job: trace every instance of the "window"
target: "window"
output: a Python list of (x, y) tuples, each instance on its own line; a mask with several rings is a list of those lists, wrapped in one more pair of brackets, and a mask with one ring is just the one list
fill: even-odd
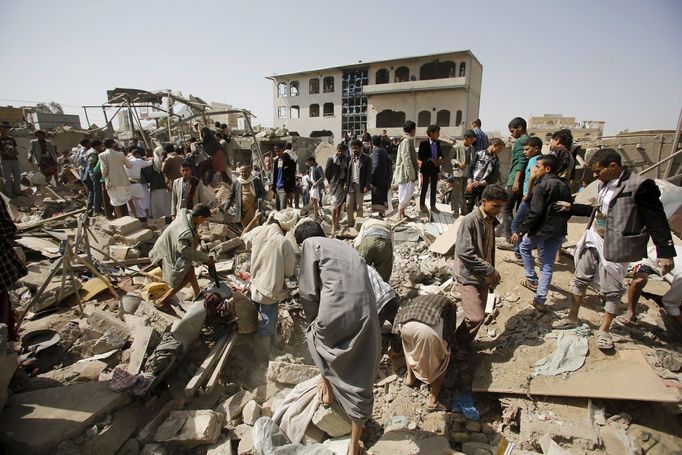
[(287, 116), (287, 107), (285, 106), (279, 106), (278, 109), (278, 118), (286, 118)]
[[(450, 111), (448, 110), (439, 110), (437, 113), (436, 120), (436, 124), (441, 127), (445, 127), (449, 126), (450, 122)], [(461, 115), (461, 111), (459, 111), (460, 113)]]
[(406, 66), (402, 66), (398, 68), (397, 68), (395, 72), (395, 82), (405, 82), (409, 81), (409, 68), (405, 67)]
[(466, 72), (466, 66), (465, 62), (461, 62), (459, 66), (459, 77), (464, 77)]
[(419, 79), (424, 80), (439, 79), (451, 77), (454, 75), (456, 68), (456, 64), (451, 61), (440, 62), (439, 60), (435, 60), (420, 67), (420, 72)]
[(382, 68), (376, 72), (375, 79), (375, 83), (378, 84), (385, 84), (389, 82), (389, 71), (386, 69)]
[(328, 76), (323, 79), (323, 92), (325, 93), (329, 93), (334, 92), (334, 77), (332, 76)]
[(427, 127), (430, 123), (431, 119), (431, 115), (430, 111), (425, 110), (418, 113), (417, 126), (422, 127)]
[(460, 110), (459, 109), (456, 113), (456, 117), (455, 126), (460, 126), (462, 123), (462, 111)]
[(295, 105), (292, 105), (290, 109), (290, 118), (295, 119), (300, 118), (300, 110), (299, 106)]
[(309, 117), (319, 117), (320, 113), (320, 111), (319, 104), (311, 104), (309, 107)]
[(299, 82), (297, 81), (292, 81), (290, 84), (290, 96), (298, 96), (299, 94)]
[(323, 106), (323, 116), (326, 117), (333, 117), (334, 115), (334, 104), (332, 103), (325, 103)]
[(311, 78), (309, 82), (309, 94), (318, 94), (319, 92), (319, 78)]
[(287, 96), (288, 91), (287, 90), (287, 84), (283, 82), (279, 82), (281, 83), (278, 83), (278, 97), (283, 97)]
[(389, 110), (384, 110), (377, 114), (376, 121), (376, 128), (402, 127), (406, 120), (406, 114), (401, 111), (395, 111), (388, 109)]

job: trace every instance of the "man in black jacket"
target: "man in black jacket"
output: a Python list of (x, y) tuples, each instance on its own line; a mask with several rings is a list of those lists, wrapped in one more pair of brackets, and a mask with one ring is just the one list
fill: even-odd
[(355, 212), (359, 217), (363, 217), (363, 206), (364, 194), (370, 191), (370, 186), (372, 182), (372, 159), (367, 155), (362, 152), (362, 142), (354, 138), (350, 143), (352, 152), (347, 173), (348, 179), (346, 206), (348, 227), (354, 227), (355, 223)]
[(296, 164), (292, 157), (284, 152), (284, 148), (281, 144), (277, 144), (274, 148), (276, 156), (273, 163), (272, 170), (272, 187), (276, 200), (276, 210), (281, 210), (286, 209), (290, 197), (295, 190), (296, 182)]
[(430, 200), (430, 208), (433, 213), (440, 213), (436, 206), (437, 183), (443, 156), (439, 139), (440, 126), (434, 125), (430, 125), (427, 129), (427, 133), (428, 139), (420, 143), (418, 151), (418, 162), (422, 176), (422, 184), (420, 196), (420, 211), (426, 212), (425, 200), (429, 185), (431, 187)]
[[(523, 238), (519, 247), (519, 251), (523, 261), (525, 272), (525, 278), (520, 282), (524, 286), (536, 291), (536, 295), (531, 303), (539, 311), (544, 311), (546, 298), (553, 274), (553, 267), (557, 253), (567, 232), (567, 222), (570, 216), (566, 213), (558, 212), (550, 209), (555, 202), (572, 202), (571, 193), (567, 184), (555, 174), (555, 170), (560, 165), (555, 155), (545, 155), (537, 160), (535, 178), (536, 178), (532, 191), (529, 211), (512, 236), (512, 242), (516, 243)], [(535, 269), (532, 251), (535, 247), (539, 251), (541, 262), (539, 280)]]
[(373, 147), (371, 155), (372, 167), (372, 210), (376, 210), (383, 216), (388, 207), (388, 192), (390, 188), (392, 176), (388, 155), (385, 149), (382, 145), (383, 137), (376, 135), (372, 137), (372, 143)]

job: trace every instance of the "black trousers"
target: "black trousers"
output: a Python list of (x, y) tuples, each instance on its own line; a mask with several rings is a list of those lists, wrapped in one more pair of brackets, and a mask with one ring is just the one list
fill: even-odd
[(420, 196), (420, 207), (424, 207), (426, 195), (429, 185), (431, 189), (430, 198), (430, 204), (432, 208), (436, 207), (437, 186), (438, 180), (438, 172), (431, 172), (427, 173), (422, 173), (422, 184)]
[(506, 188), (508, 195), (508, 199), (504, 209), (504, 229), (505, 235), (509, 241), (512, 235), (511, 228), (511, 224), (513, 220), (515, 212), (520, 204), (522, 200), (523, 196), (522, 191), (515, 193), (513, 191), (512, 186), (507, 186)]

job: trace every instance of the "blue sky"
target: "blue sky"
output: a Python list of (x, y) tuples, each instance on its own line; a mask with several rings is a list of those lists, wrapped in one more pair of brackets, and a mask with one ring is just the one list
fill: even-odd
[(22, 105), (22, 101), (56, 101), (63, 104), (67, 112), (78, 112), (81, 104), (99, 104), (106, 99), (106, 90), (117, 86), (150, 89), (172, 89), (249, 109), (258, 117), (255, 123), (272, 124), (272, 89), (266, 75), (352, 63), (470, 48), (484, 66), (480, 115), (485, 129), (504, 131), (510, 118), (558, 112), (582, 120), (605, 120), (608, 135), (626, 129), (674, 129), (682, 106), (682, 0), (527, 1), (506, 2), (416, 1), (395, 0), (327, 2), (317, 1), (174, 1), (123, 0), (105, 2), (88, 0), (33, 1), (0, 0), (4, 19), (0, 32), (2, 67), (0, 74), (0, 104)]

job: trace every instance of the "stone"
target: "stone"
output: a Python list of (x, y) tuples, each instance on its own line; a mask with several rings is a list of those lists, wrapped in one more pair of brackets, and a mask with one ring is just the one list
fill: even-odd
[(313, 416), (312, 421), (313, 424), (332, 437), (339, 437), (349, 434), (351, 430), (351, 422), (340, 407), (335, 402), (330, 406), (320, 405)]
[(244, 423), (250, 425), (254, 425), (255, 423), (262, 415), (261, 408), (255, 400), (250, 400), (244, 407), (242, 411), (242, 419)]
[(465, 427), (467, 431), (472, 432), (480, 432), (482, 427), (481, 426), (480, 422), (471, 421), (466, 423)]
[(66, 386), (49, 388), (15, 394), (10, 396), (0, 416), (0, 438), (7, 447), (10, 453), (42, 453), (51, 452), (60, 442), (78, 436), (107, 414), (129, 403), (131, 399), (129, 395), (111, 391), (109, 382), (85, 382)]
[[(100, 455), (113, 455), (122, 452), (119, 449), (131, 436), (136, 430), (142, 419), (143, 407), (137, 404), (122, 409), (116, 412), (113, 416), (110, 423), (97, 434), (94, 438), (89, 441), (87, 446), (90, 453)], [(139, 452), (139, 444), (135, 452)], [(133, 440), (137, 445), (137, 440)]]
[(74, 364), (72, 368), (74, 372), (78, 374), (77, 380), (81, 381), (94, 381), (98, 380), (100, 373), (109, 366), (105, 362), (98, 360), (92, 360), (84, 362), (78, 362)]
[(322, 443), (328, 438), (325, 432), (318, 428), (318, 427), (311, 423), (307, 427), (302, 443), (305, 445), (310, 445), (316, 443)]
[(216, 410), (225, 414), (229, 420), (234, 419), (239, 416), (247, 403), (253, 399), (253, 394), (245, 390), (241, 390), (223, 402)]
[(234, 455), (234, 451), (232, 446), (232, 442), (230, 438), (227, 438), (214, 444), (208, 447), (207, 452), (206, 450), (206, 455)]
[(152, 444), (146, 444), (140, 453), (140, 455), (167, 455), (168, 453), (167, 449), (161, 444), (154, 443)]
[(488, 436), (482, 433), (469, 433), (469, 437), (470, 441), (488, 444), (489, 440)]
[(236, 426), (232, 432), (231, 439), (239, 440), (243, 438), (245, 434), (251, 432), (253, 427), (250, 425), (243, 423), (236, 425)]
[(124, 217), (113, 220), (109, 222), (104, 226), (104, 230), (112, 234), (126, 235), (133, 232), (140, 230), (143, 226), (140, 220), (136, 218), (129, 216), (124, 216)]
[(278, 361), (270, 361), (268, 366), (267, 379), (284, 384), (295, 385), (310, 379), (320, 374), (320, 372), (318, 368), (314, 366)]
[(128, 342), (129, 332), (122, 331), (116, 327), (111, 327), (98, 339), (96, 340), (91, 349), (92, 354), (101, 354), (113, 350), (122, 348)]
[(446, 437), (427, 432), (416, 430), (400, 430), (396, 431), (385, 432), (376, 444), (368, 450), (375, 455), (401, 455), (434, 454), (449, 453), (450, 447), (449, 443)]
[(238, 237), (221, 243), (213, 249), (220, 254), (228, 253), (232, 252), (244, 246), (244, 241)]
[(488, 444), (477, 442), (466, 442), (462, 444), (462, 452), (466, 455), (491, 455), (495, 453), (495, 448)]
[(250, 432), (245, 433), (243, 437), (239, 442), (237, 451), (238, 455), (249, 455), (253, 453), (254, 447), (253, 436), (251, 430)]
[(421, 428), (426, 431), (432, 432), (441, 435), (446, 434), (447, 429), (448, 425), (448, 420), (446, 412), (433, 412), (428, 414), (427, 414), (422, 423)]
[(215, 443), (218, 439), (220, 435), (224, 417), (223, 414), (210, 410), (190, 410), (188, 411), (173, 411), (157, 430), (155, 436), (156, 442), (172, 442), (188, 447)]
[(92, 336), (91, 339), (95, 339), (107, 332), (110, 329), (114, 329), (129, 336), (129, 330), (125, 322), (118, 319), (111, 313), (99, 310), (94, 310), (91, 315), (87, 318), (86, 327), (86, 331), (96, 332), (97, 336)]
[(469, 441), (469, 437), (468, 433), (464, 432), (453, 432), (452, 435), (453, 441), (460, 444), (465, 443)]
[(121, 242), (128, 246), (135, 246), (140, 243), (145, 241), (152, 240), (154, 237), (153, 231), (149, 229), (140, 229), (140, 230), (133, 232), (123, 236), (119, 237)]

